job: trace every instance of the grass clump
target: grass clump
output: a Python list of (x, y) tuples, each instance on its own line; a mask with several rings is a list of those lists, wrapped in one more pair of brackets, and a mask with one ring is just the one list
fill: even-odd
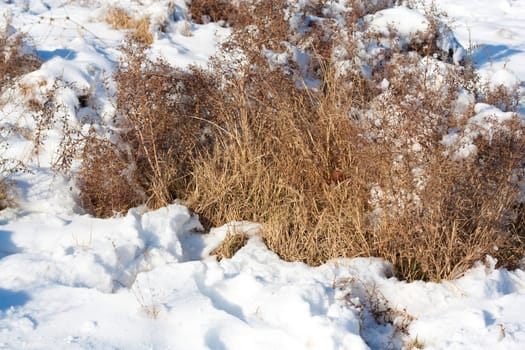
[[(115, 77), (119, 88), (117, 94), (117, 111), (113, 123), (118, 131), (114, 136), (112, 142), (94, 143), (88, 140), (83, 153), (83, 164), (80, 180), (84, 202), (88, 204), (86, 208), (96, 215), (105, 217), (111, 216), (116, 212), (123, 212), (139, 203), (145, 203), (151, 208), (158, 208), (169, 204), (176, 198), (183, 196), (191, 170), (190, 165), (191, 159), (197, 155), (198, 149), (209, 145), (207, 117), (202, 101), (207, 98), (208, 92), (214, 89), (204, 77), (204, 73), (196, 71), (192, 75), (160, 61), (156, 62), (149, 61), (145, 56), (145, 46), (129, 40), (126, 54)], [(113, 159), (112, 166), (99, 166), (106, 157)], [(110, 199), (112, 192), (119, 195)], [(112, 186), (118, 182), (117, 188)]]
[(0, 28), (0, 91), (11, 85), (17, 77), (35, 70), (40, 66), (40, 60), (24, 46), (25, 35), (11, 31), (10, 20), (5, 20), (6, 24), (4, 28)]
[(153, 35), (150, 29), (150, 17), (146, 16), (140, 18), (136, 18), (132, 16), (124, 9), (116, 7), (109, 8), (105, 17), (105, 21), (115, 29), (124, 30), (129, 30), (131, 39), (143, 45), (151, 45), (153, 42)]
[[(336, 112), (331, 100), (334, 96), (314, 93), (306, 89), (300, 89), (281, 71), (262, 70), (233, 83), (221, 91), (226, 94), (221, 100), (230, 102), (228, 106), (221, 107), (223, 122), (229, 132), (220, 134), (213, 150), (195, 161), (192, 174), (188, 203), (192, 208), (214, 224), (239, 219), (266, 223), (264, 237), (269, 247), (287, 260), (301, 260), (311, 264), (318, 264), (333, 256), (344, 256), (349, 249), (358, 251), (365, 238), (358, 235), (364, 232), (364, 223), (366, 183), (364, 179), (369, 167), (365, 166), (364, 153), (358, 151), (358, 144), (367, 142), (358, 135), (348, 118)], [(339, 228), (344, 225), (354, 234), (348, 235)]]
[(218, 261), (219, 261), (225, 258), (229, 259), (233, 257), (235, 253), (245, 246), (249, 238), (247, 234), (243, 233), (232, 233), (228, 232), (225, 238), (221, 244), (210, 253), (211, 255), (215, 255)]
[[(118, 86), (115, 134), (111, 143), (85, 152), (83, 173), (85, 202), (96, 215), (107, 216), (145, 201), (152, 209), (181, 199), (213, 227), (236, 219), (263, 223), (262, 235), (268, 247), (285, 259), (317, 265), (335, 257), (379, 256), (393, 262), (400, 278), (434, 280), (456, 277), (490, 253), (503, 267), (515, 267), (523, 256), (523, 207), (519, 202), (523, 147), (523, 129), (516, 115), (494, 125), (489, 134), (473, 122), (475, 101), (497, 101), (511, 109), (511, 94), (479, 92), (468, 68), (448, 63), (448, 51), (440, 60), (434, 33), (420, 34), (419, 49), (400, 48), (398, 44), (383, 48), (381, 58), (367, 56), (363, 48), (378, 39), (356, 18), (392, 4), (376, 2), (377, 7), (356, 7), (342, 27), (329, 24), (340, 14), (326, 14), (322, 4), (304, 6), (302, 15), (291, 21), (284, 19), (289, 6), (284, 0), (269, 7), (245, 1), (238, 6), (251, 6), (253, 13), (267, 13), (251, 21), (227, 18), (235, 32), (208, 69), (191, 68), (185, 71), (145, 59), (144, 46), (131, 41), (116, 77)], [(128, 188), (113, 206), (103, 207), (96, 203), (110, 203), (108, 189)], [(457, 108), (461, 94), (471, 96), (472, 105)], [(113, 168), (99, 166), (109, 153), (115, 160)], [(306, 59), (300, 66), (297, 61), (298, 49)], [(448, 136), (460, 141), (444, 143)], [(462, 156), (466, 147), (472, 150), (468, 156)]]
[(223, 0), (192, 0), (189, 7), (194, 21), (196, 23), (201, 24), (209, 22), (220, 22), (218, 21), (229, 22), (232, 17), (238, 14), (238, 9), (231, 1)]
[[(0, 94), (2, 94), (8, 89), (13, 87), (19, 77), (36, 69), (40, 66), (40, 61), (37, 56), (30, 51), (26, 46), (24, 42), (26, 38), (24, 34), (15, 32), (11, 27), (11, 22), (10, 18), (6, 18), (5, 27), (0, 29)], [(1, 125), (0, 131), (0, 210), (13, 205), (13, 199), (9, 177), (15, 173), (26, 169), (20, 161), (2, 156), (9, 146), (6, 140), (13, 131), (12, 125)], [(0, 105), (6, 103), (4, 96), (0, 96)]]
[(8, 185), (5, 180), (6, 179), (2, 179), (0, 182), (0, 210), (2, 210), (10, 206), (12, 200), (10, 195), (9, 194), (8, 189)]
[(96, 137), (92, 131), (83, 149), (82, 157), (83, 159), (83, 166), (78, 175), (78, 184), (80, 192), (80, 200), (82, 207), (98, 217), (105, 217), (112, 216), (116, 213), (120, 213), (132, 206), (138, 206), (144, 202), (143, 196), (136, 184), (136, 176), (130, 168), (130, 161), (123, 152), (113, 145)]

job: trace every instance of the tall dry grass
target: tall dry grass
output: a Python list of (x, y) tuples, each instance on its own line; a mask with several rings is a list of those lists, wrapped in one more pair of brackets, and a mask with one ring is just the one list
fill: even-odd
[[(286, 260), (301, 261), (316, 265), (335, 257), (378, 256), (386, 258), (396, 266), (399, 276), (409, 280), (454, 278), (488, 254), (499, 259), (502, 266), (515, 267), (523, 255), (521, 217), (522, 209), (518, 203), (519, 187), (513, 176), (523, 161), (523, 128), (515, 121), (509, 125), (509, 132), (495, 133), (490, 141), (480, 137), (476, 141), (478, 152), (472, 159), (459, 161), (444, 155), (446, 150), (439, 140), (447, 119), (433, 123), (423, 117), (433, 108), (440, 112), (443, 105), (432, 107), (441, 97), (439, 92), (428, 92), (428, 105), (420, 106), (423, 111), (405, 109), (398, 134), (374, 138), (363, 136), (375, 132), (368, 125), (359, 123), (348, 117), (348, 108), (353, 102), (344, 98), (353, 95), (329, 73), (325, 71), (325, 87), (318, 91), (294, 88), (294, 83), (279, 71), (261, 71), (260, 75), (232, 83), (232, 90), (225, 90), (232, 105), (223, 108), (224, 128), (230, 132), (219, 134), (214, 150), (208, 155), (195, 160), (187, 204), (213, 224), (220, 225), (231, 220), (250, 220), (265, 223), (262, 234), (268, 246)], [(410, 140), (416, 137), (423, 148), (423, 154), (414, 154), (410, 150)], [(374, 203), (372, 193), (378, 185), (383, 195)]]
[[(359, 147), (368, 141), (361, 137), (345, 115), (335, 106), (335, 87), (327, 86), (324, 94), (297, 88), (294, 83), (283, 71), (262, 70), (237, 80), (221, 90), (222, 96), (216, 100), (215, 106), (219, 106), (222, 126), (228, 132), (218, 131), (214, 150), (195, 159), (187, 202), (196, 212), (215, 225), (229, 221), (242, 219), (266, 223), (263, 235), (269, 247), (286, 259), (318, 264), (334, 256), (344, 256), (359, 250), (366, 241), (364, 234), (364, 219), (366, 203), (366, 174), (370, 171), (365, 154)], [(230, 101), (225, 106), (219, 101)]]
[(130, 30), (130, 37), (135, 41), (145, 45), (151, 45), (153, 42), (153, 34), (150, 30), (150, 18), (146, 16), (138, 18), (131, 16), (125, 9), (118, 7), (110, 7), (107, 11), (104, 19), (108, 23), (115, 29), (124, 30)]
[[(468, 159), (456, 160), (442, 143), (442, 138), (451, 128), (464, 129), (474, 110), (468, 107), (458, 115), (455, 105), (461, 91), (476, 85), (469, 69), (433, 60), (435, 35), (421, 35), (420, 49), (410, 52), (392, 49), (367, 77), (359, 73), (358, 66), (342, 75), (332, 60), (335, 48), (340, 49), (342, 34), (334, 27), (310, 26), (305, 35), (309, 40), (304, 41), (292, 32), (283, 18), (286, 2), (276, 2), (273, 7), (253, 8), (267, 14), (253, 20), (256, 30), (237, 23), (232, 37), (207, 70), (192, 68), (186, 71), (176, 69), (163, 62), (151, 62), (145, 57), (144, 46), (132, 41), (127, 44), (127, 53), (116, 76), (118, 86), (115, 142), (85, 150), (81, 182), (84, 201), (95, 214), (105, 216), (126, 209), (144, 200), (151, 207), (160, 207), (178, 198), (188, 205), (210, 226), (219, 226), (231, 220), (249, 220), (263, 223), (262, 235), (269, 248), (285, 259), (317, 265), (335, 257), (380, 256), (392, 262), (400, 278), (435, 280), (455, 277), (489, 254), (497, 258), (501, 266), (515, 267), (523, 256), (523, 209), (518, 200), (523, 160), (523, 128), (516, 118), (487, 138), (481, 134), (475, 141), (478, 151)], [(306, 72), (289, 56), (285, 64), (276, 65), (261, 54), (262, 47), (285, 50), (275, 38), (285, 39), (301, 48), (312, 57)], [(370, 37), (355, 35), (343, 44), (348, 53), (357, 53), (363, 43), (351, 40), (374, 40)], [(512, 107), (507, 95), (495, 92), (492, 97)], [(314, 88), (304, 85), (304, 76), (316, 78), (319, 84)], [(348, 18), (350, 30), (362, 29), (355, 18)], [(116, 167), (103, 167), (101, 162), (109, 156)], [(223, 59), (233, 52), (242, 53), (240, 60)], [(124, 194), (112, 202), (115, 192)], [(377, 87), (385, 79), (388, 86)], [(307, 11), (320, 12), (315, 6)]]
[(0, 91), (4, 89), (8, 86), (13, 83), (16, 78), (22, 75), (37, 69), (41, 63), (37, 56), (27, 50), (29, 49), (24, 45), (25, 35), (21, 33), (11, 33), (9, 28), (10, 26), (10, 21), (8, 20), (5, 28), (0, 28)]
[[(7, 18), (4, 28), (0, 28), (0, 95), (4, 93), (6, 89), (13, 87), (19, 77), (38, 68), (41, 63), (37, 56), (31, 52), (25, 43), (27, 37), (22, 33), (12, 32), (10, 27), (11, 21)], [(11, 125), (3, 126), (0, 126), (0, 210), (12, 205), (13, 203), (11, 183), (9, 181), (9, 177), (13, 174), (25, 169), (24, 165), (18, 160), (4, 157), (3, 153), (9, 146), (4, 138), (13, 132)], [(2, 97), (0, 104), (7, 103)]]

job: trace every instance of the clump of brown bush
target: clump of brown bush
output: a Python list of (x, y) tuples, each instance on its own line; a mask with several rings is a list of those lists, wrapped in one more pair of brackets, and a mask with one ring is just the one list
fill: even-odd
[(8, 86), (13, 83), (14, 79), (22, 75), (37, 69), (40, 65), (40, 61), (37, 56), (28, 51), (28, 49), (24, 47), (24, 35), (20, 33), (11, 33), (10, 26), (10, 21), (6, 21), (6, 28), (0, 28), (0, 92)]
[[(355, 276), (344, 277), (333, 282), (332, 287), (341, 300), (356, 310), (361, 320), (360, 334), (369, 346), (379, 348), (404, 348), (413, 349), (417, 348), (417, 340), (408, 339), (410, 324), (416, 319), (405, 310), (391, 304), (375, 284), (362, 280)], [(377, 332), (369, 332), (378, 325), (385, 327), (385, 331), (382, 336), (378, 336)]]
[(6, 184), (5, 181), (1, 181), (0, 184), (0, 210), (2, 210), (8, 207), (9, 205), (10, 198), (8, 194), (8, 189)]
[[(209, 225), (219, 226), (231, 220), (249, 220), (263, 223), (262, 234), (269, 248), (286, 260), (299, 260), (315, 265), (337, 257), (378, 256), (393, 262), (400, 278), (437, 280), (456, 277), (477, 261), (489, 254), (497, 258), (501, 266), (514, 267), (523, 256), (523, 210), (518, 200), (523, 160), (523, 128), (515, 119), (501, 125), (489, 136), (480, 132), (474, 142), (477, 152), (465, 159), (458, 159), (442, 139), (451, 130), (465, 130), (474, 108), (458, 111), (454, 106), (470, 78), (468, 69), (422, 56), (425, 52), (390, 49), (380, 63), (370, 64), (370, 75), (362, 75), (358, 61), (343, 73), (333, 61), (334, 49), (341, 46), (341, 32), (335, 27), (312, 24), (299, 39), (282, 18), (285, 2), (277, 2), (274, 22), (235, 29), (232, 39), (207, 70), (192, 68), (185, 71), (147, 60), (140, 45), (128, 43), (126, 56), (116, 76), (118, 86), (116, 132), (112, 142), (85, 152), (81, 181), (84, 201), (94, 213), (104, 216), (129, 208), (146, 198), (150, 208), (165, 205), (177, 198), (189, 205)], [(343, 42), (347, 53), (358, 53), (367, 37), (356, 35)], [(294, 45), (310, 56), (307, 68), (298, 66), (288, 45)], [(129, 189), (110, 206), (107, 197), (116, 187)], [(287, 55), (284, 63), (270, 60), (266, 49)], [(109, 155), (116, 167), (104, 167), (99, 163)], [(287, 40), (286, 46), (272, 39), (273, 34)], [(350, 17), (349, 26), (357, 31), (358, 21)], [(233, 52), (240, 53), (237, 60), (226, 57)], [(307, 86), (305, 75), (318, 83)], [(320, 7), (307, 10), (321, 13)]]
[(229, 23), (233, 17), (238, 14), (238, 9), (231, 1), (225, 0), (218, 0), (213, 1), (207, 0), (192, 0), (190, 4), (190, 10), (194, 22), (200, 24), (207, 22), (218, 22), (222, 21)]
[(477, 261), (484, 259), (487, 254), (497, 258), (501, 266), (516, 267), (523, 256), (523, 210), (518, 201), (520, 190), (516, 179), (522, 176), (517, 171), (522, 166), (524, 149), (523, 128), (516, 119), (508, 126), (510, 131), (497, 131), (491, 140), (480, 137), (476, 140), (477, 154), (468, 159), (453, 160), (443, 155), (444, 147), (437, 147), (429, 156), (424, 173), (425, 181), (424, 189), (419, 191), (418, 205), (409, 208), (397, 216), (383, 221), (379, 230), (380, 234), (387, 232), (396, 232), (397, 237), (389, 242), (389, 253), (384, 255), (391, 261), (395, 261), (400, 275), (408, 279), (430, 279), (453, 278), (458, 276)]
[(133, 206), (138, 206), (144, 202), (144, 197), (137, 185), (137, 178), (138, 174), (132, 169), (133, 163), (123, 151), (108, 142), (97, 137), (92, 131), (85, 141), (82, 154), (83, 165), (78, 175), (78, 185), (80, 192), (80, 202), (83, 208), (92, 213), (98, 217), (107, 217), (123, 211)]
[(130, 30), (130, 37), (135, 41), (145, 45), (151, 45), (153, 42), (153, 34), (150, 30), (150, 18), (147, 16), (139, 18), (136, 18), (130, 15), (124, 8), (112, 7), (108, 9), (104, 20), (111, 25), (115, 29), (119, 29)]
[[(319, 92), (297, 87), (296, 82), (280, 69), (262, 68), (249, 72), (249, 67), (239, 79), (234, 78), (220, 90), (213, 104), (218, 112), (218, 121), (227, 132), (218, 131), (214, 149), (194, 161), (188, 204), (213, 224), (241, 219), (267, 223), (264, 234), (268, 246), (286, 259), (318, 264), (333, 256), (344, 256), (347, 249), (361, 250), (359, 233), (363, 228), (366, 185), (365, 179), (368, 168), (365, 161), (365, 153), (359, 151), (360, 144), (366, 144), (367, 140), (359, 136), (347, 116), (337, 109), (340, 104), (334, 86), (327, 86)], [(339, 228), (345, 224), (356, 235), (347, 235)], [(220, 75), (230, 75), (226, 71)]]
[(247, 234), (243, 233), (232, 233), (228, 232), (226, 236), (219, 246), (213, 250), (210, 254), (215, 255), (217, 260), (220, 261), (225, 258), (228, 259), (233, 257), (237, 251), (244, 247), (247, 243), (249, 238)]
[[(224, 124), (229, 133), (219, 134), (214, 150), (208, 155), (195, 161), (188, 204), (197, 212), (217, 226), (231, 220), (249, 220), (266, 223), (262, 233), (269, 248), (288, 260), (298, 260), (317, 265), (333, 257), (380, 256), (394, 263), (400, 276), (407, 279), (438, 279), (455, 277), (487, 254), (497, 257), (504, 266), (516, 266), (523, 253), (521, 218), (522, 210), (517, 201), (519, 189), (511, 174), (522, 165), (523, 129), (517, 122), (508, 126), (510, 131), (495, 133), (490, 140), (479, 137), (476, 141), (478, 152), (472, 159), (460, 161), (444, 155), (447, 149), (440, 142), (443, 131), (448, 127), (447, 114), (433, 114), (446, 106), (435, 102), (447, 98), (450, 106), (454, 96), (444, 97), (437, 91), (426, 90), (427, 96), (409, 109), (411, 98), (392, 101), (400, 119), (398, 126), (385, 125), (386, 133), (380, 134), (366, 123), (360, 123), (348, 117), (351, 93), (328, 72), (324, 72), (325, 86), (319, 91), (294, 88), (294, 83), (283, 72), (260, 69), (260, 76), (253, 74), (232, 84), (231, 90), (222, 89), (233, 104), (221, 109), (227, 112)], [(371, 198), (378, 185), (382, 193), (376, 204)], [(423, 149), (419, 152), (412, 151), (415, 141)], [(411, 94), (420, 94), (424, 86), (420, 85)], [(387, 109), (375, 113), (389, 113)]]
[[(145, 57), (144, 46), (131, 40), (128, 43), (126, 54), (115, 77), (118, 86), (116, 114), (112, 125), (118, 130), (112, 142), (98, 143), (93, 144), (88, 139), (83, 154), (84, 165), (80, 174), (83, 202), (89, 204), (85, 207), (99, 216), (110, 216), (117, 212), (122, 212), (146, 200), (146, 204), (153, 209), (169, 204), (176, 198), (183, 197), (191, 171), (191, 161), (198, 154), (197, 149), (211, 144), (206, 129), (209, 125), (203, 103), (214, 88), (205, 77), (205, 73), (197, 70), (190, 73), (172, 67), (162, 61), (152, 62)], [(112, 167), (97, 167), (97, 163), (107, 157), (113, 158)], [(112, 187), (112, 183), (120, 184), (113, 190), (106, 191)], [(113, 196), (111, 201), (106, 196)]]
[[(37, 56), (30, 51), (24, 44), (25, 35), (21, 33), (17, 33), (11, 30), (10, 24), (10, 20), (8, 19), (4, 28), (0, 28), (0, 95), (7, 89), (14, 86), (17, 78), (36, 69), (40, 66), (40, 61)], [(24, 169), (23, 165), (20, 161), (7, 158), (0, 154), (0, 210), (12, 204), (13, 200), (11, 194), (10, 184), (8, 178), (13, 174)], [(0, 152), (3, 153), (9, 146), (5, 140), (13, 131), (11, 125), (0, 126)], [(1, 100), (0, 104), (5, 102)]]

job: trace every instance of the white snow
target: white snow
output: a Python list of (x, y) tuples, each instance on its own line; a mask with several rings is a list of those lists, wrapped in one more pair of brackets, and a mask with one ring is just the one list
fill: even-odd
[[(35, 156), (31, 141), (18, 134), (1, 135), (0, 142), (10, 143), (2, 155), (27, 162), (29, 172), (15, 174), (17, 208), (0, 211), (0, 349), (373, 349), (400, 348), (403, 337), (429, 349), (523, 349), (525, 345), (525, 271), (497, 269), (490, 256), (456, 280), (439, 283), (403, 282), (393, 277), (389, 263), (376, 258), (338, 259), (315, 268), (299, 263), (285, 262), (266, 248), (258, 234), (259, 224), (236, 221), (202, 235), (199, 219), (179, 203), (151, 212), (137, 207), (124, 216), (101, 220), (85, 214), (77, 207), (77, 192), (72, 180), (49, 169), (61, 138), (58, 131), (50, 131), (39, 153)], [(26, 32), (44, 65), (21, 79), (35, 97), (45, 100), (45, 91), (56, 83), (62, 120), (73, 123), (83, 117), (78, 105), (77, 94), (89, 91), (109, 119), (112, 113), (112, 90), (108, 80), (122, 55), (119, 48), (126, 33), (112, 29), (102, 18), (109, 5), (117, 5), (133, 13), (150, 15), (156, 35), (149, 54), (181, 67), (191, 64), (204, 65), (230, 30), (214, 24), (196, 25), (190, 21), (186, 1), (116, 1), (8, 0), (0, 2), (0, 28), (7, 18), (11, 18), (10, 32)], [(450, 25), (463, 47), (475, 44), (473, 54), (482, 78), (493, 85), (525, 85), (525, 0), (437, 0), (437, 4), (454, 20)], [(512, 116), (491, 105), (477, 104), (468, 92), (462, 93), (455, 106), (459, 115), (472, 106), (475, 111), (465, 130), (453, 130), (441, 140), (461, 159), (476, 151), (472, 139), (481, 132), (486, 134)], [(392, 27), (406, 42), (429, 25), (422, 13), (403, 7), (380, 11), (370, 20), (379, 34)], [(12, 89), (3, 94), (0, 112), (0, 124), (31, 128), (36, 127), (20, 90)], [(209, 254), (230, 232), (247, 232), (250, 241), (233, 258), (219, 261)], [(394, 323), (409, 321), (406, 335), (400, 335), (390, 324), (380, 324), (372, 318), (370, 292), (383, 298), (375, 301), (396, 311)], [(444, 35), (442, 49), (458, 47)], [(345, 1), (332, 1), (334, 14)], [(169, 23), (164, 33), (158, 29), (161, 23)], [(385, 90), (390, 83), (385, 80), (380, 84)], [(414, 153), (423, 147), (414, 142)], [(284, 58), (277, 56), (272, 58), (278, 64)], [(462, 52), (453, 58), (458, 63)]]
[(423, 14), (415, 10), (410, 9), (404, 6), (400, 6), (380, 11), (374, 14), (370, 24), (371, 29), (383, 35), (388, 36), (390, 32), (394, 32), (407, 42), (414, 38), (419, 33), (423, 33), (427, 31), (429, 26), (429, 22)]
[(493, 86), (502, 85), (512, 87), (519, 85), (521, 93), (521, 113), (525, 112), (524, 84), (525, 78), (525, 38), (523, 34), (525, 30), (525, 2), (521, 0), (497, 0), (493, 1), (481, 0), (471, 0), (467, 2), (460, 2), (452, 0), (438, 0), (437, 5), (448, 14), (451, 19), (450, 25), (453, 29), (455, 35), (460, 42), (468, 51), (477, 67), (483, 82)]

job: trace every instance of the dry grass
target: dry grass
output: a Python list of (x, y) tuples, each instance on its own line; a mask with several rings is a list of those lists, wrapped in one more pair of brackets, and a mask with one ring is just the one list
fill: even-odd
[[(14, 85), (18, 77), (37, 69), (41, 63), (38, 58), (24, 47), (25, 35), (20, 33), (11, 33), (9, 28), (11, 22), (7, 19), (5, 28), (0, 28), (0, 94)], [(11, 193), (11, 185), (8, 179), (14, 173), (26, 169), (20, 161), (16, 160), (8, 159), (0, 155), (0, 210), (13, 205), (13, 199)], [(13, 132), (12, 127), (2, 127), (0, 129), (0, 153), (10, 146), (4, 141), (4, 137)]]
[(216, 0), (212, 1), (208, 0), (192, 0), (189, 7), (192, 14), (193, 20), (196, 23), (200, 24), (208, 22), (220, 22), (218, 21), (230, 22), (230, 19), (238, 13), (238, 8), (229, 1), (227, 0)]
[(153, 42), (153, 35), (150, 30), (150, 18), (147, 16), (139, 18), (136, 18), (132, 16), (124, 9), (116, 7), (109, 8), (105, 17), (105, 21), (111, 25), (114, 29), (125, 30), (129, 30), (131, 39), (143, 45), (151, 45)]
[(24, 48), (24, 34), (9, 34), (9, 21), (7, 21), (7, 28), (0, 28), (0, 91), (13, 83), (14, 79), (22, 75), (37, 69), (40, 65), (39, 59), (33, 54), (27, 52)]
[[(119, 87), (117, 97), (117, 113), (113, 125), (119, 129), (114, 143), (105, 143), (101, 150), (89, 140), (83, 154), (84, 164), (81, 179), (83, 196), (85, 203), (99, 203), (103, 205), (86, 205), (88, 209), (96, 215), (111, 216), (115, 211), (122, 212), (145, 200), (150, 209), (168, 205), (185, 191), (190, 173), (190, 160), (198, 153), (197, 149), (209, 146), (210, 142), (206, 132), (206, 111), (200, 101), (207, 98), (207, 93), (214, 89), (206, 79), (203, 72), (186, 73), (163, 62), (152, 62), (145, 58), (144, 46), (138, 45), (131, 40), (128, 44), (127, 53), (115, 78)], [(111, 186), (108, 181), (122, 184), (116, 192), (123, 194), (113, 202), (106, 197), (112, 193), (107, 191)], [(108, 151), (113, 161), (113, 167), (95, 165), (105, 158)], [(123, 193), (120, 188), (128, 188)]]
[[(256, 6), (251, 13), (262, 13), (253, 20), (258, 31), (245, 27), (247, 19), (227, 18), (236, 30), (208, 71), (193, 68), (186, 72), (171, 67), (165, 63), (147, 61), (140, 44), (128, 43), (127, 54), (115, 78), (119, 87), (115, 125), (118, 130), (115, 143), (85, 149), (82, 188), (85, 206), (98, 215), (106, 216), (129, 208), (144, 200), (152, 208), (165, 205), (177, 198), (182, 199), (210, 225), (219, 226), (231, 220), (248, 220), (264, 223), (262, 233), (268, 247), (287, 260), (303, 261), (315, 266), (335, 257), (380, 256), (392, 262), (400, 278), (435, 280), (456, 277), (477, 261), (489, 254), (497, 258), (501, 266), (514, 267), (523, 256), (523, 207), (518, 203), (520, 171), (523, 161), (523, 127), (513, 120), (489, 137), (480, 136), (476, 139), (477, 153), (467, 160), (455, 160), (441, 143), (442, 137), (452, 128), (464, 129), (473, 109), (468, 107), (460, 116), (454, 108), (461, 86), (473, 87), (471, 70), (423, 57), (434, 53), (433, 35), (422, 35), (418, 48), (410, 53), (393, 49), (385, 54), (383, 61), (372, 66), (371, 79), (364, 78), (356, 65), (343, 75), (332, 62), (335, 47), (341, 48), (342, 33), (335, 27), (310, 25), (303, 38), (298, 38), (283, 19), (285, 3), (279, 1), (270, 6)], [(279, 43), (284, 39), (299, 47), (312, 56), (307, 71), (301, 70), (289, 54), (287, 63), (275, 66), (260, 54), (262, 47), (286, 51)], [(349, 56), (357, 53), (362, 40), (347, 36), (343, 45)], [(507, 94), (495, 91), (493, 95), (477, 92), (478, 102), (484, 96), (512, 107)], [(232, 51), (243, 52), (245, 61), (225, 61), (220, 58)], [(302, 85), (304, 75), (318, 79), (319, 85), (315, 90)], [(349, 30), (358, 30), (357, 19), (348, 18)], [(306, 10), (319, 15), (321, 3)], [(383, 79), (390, 81), (388, 87), (376, 88)], [(107, 167), (107, 157), (113, 159), (114, 167)], [(362, 13), (375, 10), (363, 7)], [(124, 194), (116, 200), (114, 194)]]
[[(391, 305), (375, 284), (364, 281), (354, 276), (346, 277), (334, 281), (332, 287), (339, 296), (340, 299), (357, 311), (361, 321), (360, 333), (364, 340), (368, 342), (372, 341), (377, 348), (379, 344), (387, 345), (387, 349), (405, 348), (401, 345), (403, 345), (412, 350), (417, 342), (412, 340), (408, 340), (409, 330), (409, 326), (416, 318), (404, 310)], [(369, 330), (377, 327), (379, 325), (385, 327), (385, 332), (378, 338), (378, 333)]]
[(248, 241), (248, 235), (241, 233), (232, 233), (228, 232), (225, 238), (219, 247), (215, 248), (210, 254), (215, 255), (218, 261), (220, 261), (225, 258), (228, 259), (234, 257), (235, 253), (245, 246)]
[[(357, 251), (364, 242), (364, 237), (359, 237), (364, 225), (364, 210), (365, 202), (352, 200), (365, 197), (366, 184), (363, 180), (368, 169), (365, 164), (364, 153), (357, 151), (359, 143), (366, 143), (349, 123), (349, 119), (334, 111), (334, 96), (314, 93), (304, 89), (296, 89), (293, 82), (281, 71), (261, 71), (233, 83), (221, 91), (227, 95), (215, 101), (224, 124), (229, 133), (219, 133), (214, 150), (195, 161), (188, 203), (193, 209), (215, 225), (237, 219), (267, 223), (264, 236), (269, 247), (288, 260), (301, 260), (317, 265), (332, 256), (345, 256), (350, 250)], [(354, 234), (348, 235), (339, 228), (344, 226)], [(228, 105), (218, 105), (222, 101), (231, 101)]]
[(144, 202), (144, 197), (136, 184), (137, 180), (136, 175), (131, 168), (131, 161), (127, 159), (126, 154), (113, 145), (96, 137), (93, 132), (86, 141), (82, 156), (83, 162), (83, 166), (78, 176), (78, 184), (80, 191), (80, 200), (82, 207), (99, 217), (106, 217), (125, 212), (129, 207), (136, 206)]
[[(247, 79), (233, 82), (231, 90), (222, 89), (231, 104), (220, 108), (225, 127), (230, 132), (219, 134), (213, 153), (195, 160), (188, 205), (216, 226), (232, 220), (250, 220), (267, 224), (262, 233), (268, 246), (286, 260), (299, 260), (315, 265), (335, 257), (380, 256), (394, 263), (400, 276), (408, 280), (421, 279), (437, 280), (456, 277), (487, 254), (497, 257), (504, 266), (514, 267), (520, 259), (523, 249), (520, 219), (522, 209), (517, 205), (518, 185), (510, 178), (513, 171), (521, 166), (523, 148), (522, 127), (516, 123), (508, 127), (513, 132), (494, 134), (491, 141), (481, 138), (477, 139), (478, 154), (470, 161), (456, 161), (443, 155), (445, 151), (438, 136), (446, 126), (446, 118), (432, 122), (428, 117), (444, 112), (445, 104), (434, 104), (444, 98), (437, 92), (428, 90), (419, 111), (403, 104), (403, 99), (397, 100), (396, 109), (403, 111), (403, 122), (372, 139), (361, 136), (377, 131), (366, 124), (357, 124), (347, 117), (351, 101), (343, 99), (353, 95), (337, 82), (328, 71), (324, 71), (325, 88), (318, 92), (293, 88), (293, 83), (282, 72), (260, 70), (261, 77), (253, 74)], [(377, 203), (371, 203), (372, 184), (379, 186), (384, 194)], [(408, 150), (415, 137), (424, 150), (424, 154), (414, 154)], [(422, 181), (414, 175), (414, 169), (420, 169)], [(381, 209), (382, 216), (375, 213), (374, 209)], [(455, 100), (449, 95), (449, 106)]]
[[(0, 157), (0, 210), (6, 209), (8, 207), (12, 207), (15, 203), (14, 188), (13, 184), (15, 183), (9, 178), (14, 174), (20, 172), (28, 171), (26, 167), (22, 162), (4, 157)], [(0, 152), (3, 152), (5, 147), (7, 144), (3, 140), (0, 144)]]
[[(486, 255), (491, 255), (497, 258), (502, 265), (510, 268), (516, 267), (523, 255), (523, 229), (521, 221), (522, 209), (518, 204), (519, 187), (511, 177), (523, 162), (523, 137), (500, 133), (492, 141), (477, 139), (478, 154), (471, 159), (456, 161), (442, 155), (444, 149), (437, 147), (425, 162), (424, 183), (423, 188), (417, 188), (421, 185), (404, 183), (401, 187), (396, 180), (388, 180), (384, 186), (399, 197), (407, 193), (412, 194), (402, 203), (406, 205), (401, 210), (397, 207), (389, 213), (385, 213), (379, 225), (372, 232), (386, 241), (379, 245), (377, 253), (395, 264), (399, 275), (409, 280), (419, 279), (432, 280), (457, 277), (476, 261), (483, 260)], [(409, 168), (393, 170), (391, 175), (394, 179), (401, 178), (405, 180), (413, 177)], [(384, 199), (383, 208), (393, 204), (390, 199)], [(517, 126), (513, 131), (522, 132), (522, 126)]]
[(11, 197), (8, 192), (8, 186), (4, 179), (0, 182), (0, 210), (2, 210), (8, 207), (12, 204), (11, 201), (12, 201)]

